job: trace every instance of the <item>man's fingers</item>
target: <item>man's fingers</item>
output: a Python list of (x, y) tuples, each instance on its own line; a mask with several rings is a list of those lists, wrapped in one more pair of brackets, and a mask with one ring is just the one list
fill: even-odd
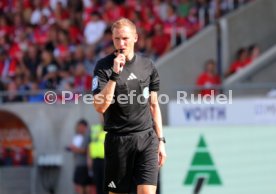
[(164, 165), (166, 156), (165, 156), (161, 154), (159, 154), (158, 160), (159, 158), (158, 163), (159, 167), (162, 167)]

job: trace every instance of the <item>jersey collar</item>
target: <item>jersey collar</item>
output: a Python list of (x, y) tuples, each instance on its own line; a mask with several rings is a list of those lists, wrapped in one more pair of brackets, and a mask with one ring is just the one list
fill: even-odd
[(136, 54), (134, 54), (133, 58), (131, 60), (127, 61), (126, 60), (126, 65), (130, 65), (133, 64), (136, 58)]

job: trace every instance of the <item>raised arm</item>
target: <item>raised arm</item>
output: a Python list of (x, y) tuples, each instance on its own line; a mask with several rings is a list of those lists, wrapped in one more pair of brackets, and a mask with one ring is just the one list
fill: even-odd
[(94, 106), (97, 112), (101, 113), (105, 112), (112, 102), (115, 90), (116, 84), (117, 79), (119, 78), (119, 73), (123, 70), (120, 66), (121, 63), (125, 64), (125, 60), (126, 60), (125, 56), (122, 54), (118, 54), (114, 60), (113, 65), (112, 72), (110, 77), (106, 76), (102, 69), (96, 69), (95, 71), (95, 75), (96, 75), (93, 80), (93, 86), (92, 90), (94, 94)]
[(114, 94), (116, 85), (116, 81), (110, 80), (109, 80), (102, 91), (94, 96), (94, 103), (93, 103), (95, 108), (97, 112), (102, 113), (104, 113), (106, 110), (110, 105), (112, 101)]

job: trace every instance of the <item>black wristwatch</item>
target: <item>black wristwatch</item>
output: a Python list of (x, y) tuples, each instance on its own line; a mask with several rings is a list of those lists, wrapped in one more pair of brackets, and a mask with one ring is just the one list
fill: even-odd
[(162, 142), (166, 143), (165, 137), (159, 137), (158, 140), (160, 141), (164, 141)]

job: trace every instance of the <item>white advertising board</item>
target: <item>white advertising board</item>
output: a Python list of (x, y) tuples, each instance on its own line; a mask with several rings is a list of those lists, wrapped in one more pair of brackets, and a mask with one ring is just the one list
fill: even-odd
[(220, 104), (216, 103), (212, 104), (200, 104), (184, 103), (186, 104), (177, 103), (177, 101), (172, 101), (169, 103), (168, 114), (169, 115), (168, 122), (169, 126), (195, 126), (218, 125), (237, 125), (260, 124), (276, 124), (276, 99), (270, 98), (264, 99), (233, 99), (232, 104)]
[[(207, 127), (165, 128), (167, 158), (166, 162), (161, 171), (162, 194), (255, 194), (276, 194), (276, 188), (276, 128), (271, 126), (231, 127)], [(197, 188), (197, 192), (193, 191)]]

